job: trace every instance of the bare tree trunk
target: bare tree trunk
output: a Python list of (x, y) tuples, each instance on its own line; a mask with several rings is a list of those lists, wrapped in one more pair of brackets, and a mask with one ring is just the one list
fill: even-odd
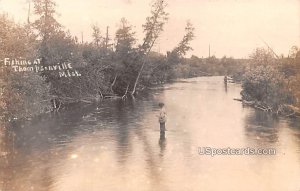
[(114, 79), (110, 87), (112, 94), (114, 94), (113, 87), (115, 85), (118, 75), (116, 74)]
[(104, 97), (100, 88), (99, 87), (99, 93), (102, 100)]
[(30, 24), (30, 12), (31, 6), (31, 2), (29, 0), (28, 4), (29, 2), (28, 12), (27, 19), (27, 23)]
[(145, 59), (144, 59), (141, 67), (139, 71), (138, 75), (134, 84), (134, 87), (131, 93), (131, 95), (134, 95), (136, 91), (136, 87), (139, 79), (142, 71), (145, 63)]
[(123, 96), (122, 95), (122, 99), (125, 99), (127, 95), (129, 86), (129, 84), (128, 84), (125, 92)]
[(146, 62), (146, 58), (149, 54), (156, 40), (155, 38), (151, 45), (149, 49), (143, 59), (142, 65), (139, 71), (138, 75), (134, 84), (134, 87), (131, 93), (132, 96), (135, 94), (137, 85), (141, 74), (143, 70), (144, 66)]

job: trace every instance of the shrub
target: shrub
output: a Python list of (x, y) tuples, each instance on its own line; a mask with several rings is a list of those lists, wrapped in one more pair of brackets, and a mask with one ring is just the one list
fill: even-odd
[(243, 80), (242, 85), (243, 90), (242, 90), (241, 94), (244, 100), (251, 101), (255, 101), (259, 102), (264, 105), (269, 106), (274, 109), (278, 109), (279, 106), (283, 104), (289, 104), (293, 103), (293, 99), (289, 90), (288, 89), (287, 83), (285, 79), (283, 74), (277, 70), (275, 66), (265, 65), (258, 65), (248, 69), (244, 76)]

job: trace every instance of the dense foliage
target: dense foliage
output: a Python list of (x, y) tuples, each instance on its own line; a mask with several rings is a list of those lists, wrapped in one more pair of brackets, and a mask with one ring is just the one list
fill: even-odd
[[(138, 44), (132, 25), (126, 18), (122, 18), (118, 28), (114, 35), (108, 34), (108, 30), (104, 32), (98, 25), (92, 25), (92, 31), (93, 42), (79, 42), (77, 37), (71, 36), (56, 19), (56, 3), (52, 0), (34, 0), (34, 6), (35, 22), (19, 25), (5, 15), (0, 15), (0, 60), (7, 58), (23, 58), (29, 60), (40, 58), (42, 66), (46, 67), (59, 63), (72, 63), (72, 69), (80, 74), (75, 77), (65, 76), (61, 77), (59, 73), (51, 71), (33, 72), (15, 72), (9, 67), (1, 67), (1, 97), (0, 101), (1, 107), (0, 116), (8, 118), (19, 118), (36, 115), (43, 112), (53, 110), (53, 101), (65, 104), (78, 101), (90, 102), (107, 97), (116, 97), (123, 98), (131, 97), (153, 85), (169, 82), (176, 78), (185, 78), (198, 76), (221, 75), (231, 75), (237, 80), (241, 80), (244, 73), (243, 94), (246, 99), (254, 99), (276, 107), (283, 103), (299, 102), (299, 74), (293, 71), (299, 71), (299, 51), (295, 46), (292, 50), (292, 57), (280, 63), (267, 51), (259, 49), (252, 55), (250, 60), (244, 59), (236, 59), (225, 57), (219, 59), (214, 56), (206, 58), (200, 58), (194, 55), (189, 58), (185, 57), (192, 48), (189, 43), (195, 38), (194, 33), (195, 29), (190, 21), (186, 23), (184, 38), (178, 40), (178, 44), (165, 55), (153, 51), (152, 47), (163, 30), (169, 16), (166, 10), (166, 2), (158, 0), (153, 2), (150, 15), (143, 26), (145, 36), (142, 43)], [(282, 63), (287, 63), (283, 67)]]
[[(23, 72), (21, 73), (13, 72), (11, 68), (1, 67), (0, 73), (1, 79), (0, 83), (1, 85), (1, 97), (0, 101), (1, 107), (0, 114), (1, 118), (12, 119), (10, 118), (32, 116), (50, 110), (49, 95), (50, 88), (48, 84), (46, 84), (45, 79), (36, 73), (27, 73)], [(6, 57), (21, 58), (26, 58), (31, 59), (36, 54), (35, 49), (36, 44), (34, 38), (36, 37), (28, 30), (28, 26), (19, 26), (9, 19), (5, 15), (1, 15), (0, 18), (0, 58), (3, 59)]]
[(299, 105), (299, 82), (299, 68), (300, 64), (299, 59), (300, 52), (297, 50), (294, 55), (288, 58), (283, 58), (277, 59), (271, 51), (264, 49), (256, 49), (252, 55), (250, 56), (251, 58), (250, 62), (243, 77), (243, 81), (242, 86), (243, 90), (241, 93), (244, 100), (249, 101), (253, 101), (261, 107), (277, 113), (284, 112), (289, 109), (288, 105), (295, 104)]

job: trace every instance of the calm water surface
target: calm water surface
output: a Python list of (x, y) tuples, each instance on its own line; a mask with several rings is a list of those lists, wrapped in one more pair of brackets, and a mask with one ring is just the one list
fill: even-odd
[[(12, 129), (3, 136), (0, 152), (0, 191), (27, 191), (31, 190), (42, 191), (138, 191), (238, 191), (243, 190), (260, 191), (300, 191), (300, 121), (273, 117), (265, 113), (247, 107), (243, 107), (241, 103), (232, 99), (240, 97), (240, 85), (230, 84), (225, 88), (222, 77), (202, 77), (180, 81), (152, 90), (151, 95), (131, 101), (107, 100), (99, 104), (83, 105), (77, 105), (62, 111), (58, 114), (39, 118), (29, 122), (19, 124), (15, 123)], [(255, 155), (249, 156), (244, 155), (234, 156), (207, 156), (198, 154), (198, 147), (209, 147), (224, 148), (228, 147), (237, 148), (276, 148), (276, 155), (262, 156)], [(160, 138), (158, 121), (156, 116), (158, 112), (158, 104), (161, 101), (165, 103), (168, 116), (166, 138)]]

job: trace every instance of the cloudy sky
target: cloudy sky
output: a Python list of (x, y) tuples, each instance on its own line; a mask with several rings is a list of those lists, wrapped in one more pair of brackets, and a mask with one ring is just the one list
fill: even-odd
[[(194, 25), (196, 29), (195, 33), (196, 38), (192, 43), (194, 50), (190, 53), (202, 57), (208, 57), (208, 47), (210, 43), (212, 53), (218, 57), (227, 56), (231, 56), (239, 58), (246, 58), (257, 47), (261, 47), (265, 46), (262, 39), (270, 45), (277, 54), (282, 54), (287, 55), (291, 46), (296, 45), (300, 46), (300, 0), (168, 0), (168, 5), (167, 10), (170, 14), (170, 18), (155, 48), (158, 51), (163, 53), (173, 48), (181, 39), (184, 34), (184, 28), (187, 20), (190, 20)], [(82, 32), (86, 41), (91, 41), (91, 24), (98, 24), (104, 33), (108, 25), (112, 39), (121, 17), (126, 17), (133, 26), (136, 33), (136, 38), (143, 39), (142, 26), (150, 12), (150, 5), (152, 0), (56, 0), (58, 14), (57, 19), (61, 23), (74, 35), (80, 37)], [(27, 20), (28, 0), (0, 0), (0, 12), (6, 12), (18, 22), (24, 22)]]

